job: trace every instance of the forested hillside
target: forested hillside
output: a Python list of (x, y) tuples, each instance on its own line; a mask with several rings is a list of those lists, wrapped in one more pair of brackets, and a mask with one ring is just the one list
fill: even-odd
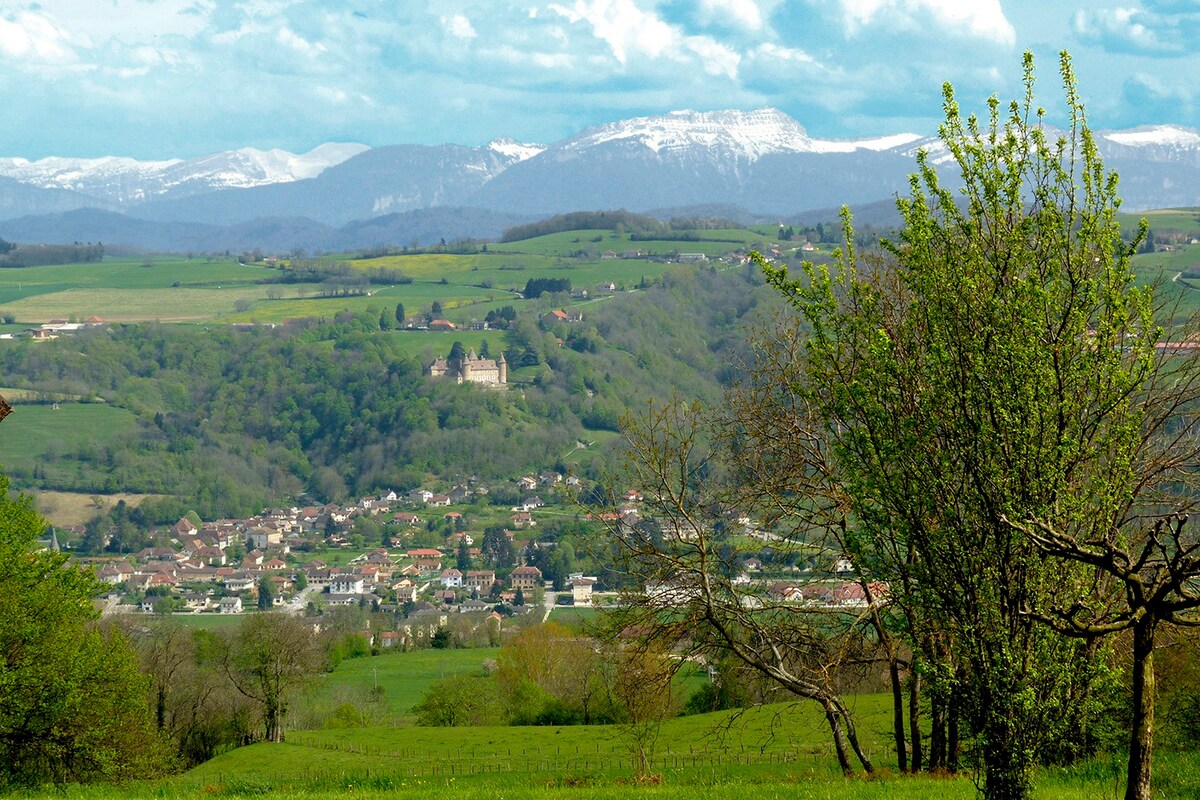
[[(430, 477), (511, 477), (521, 470), (556, 464), (581, 441), (595, 441), (594, 431), (615, 431), (623, 411), (653, 396), (713, 397), (733, 377), (744, 324), (760, 316), (771, 294), (750, 271), (680, 270), (647, 289), (588, 304), (584, 321), (547, 327), (532, 314), (520, 318), (508, 333), (495, 332), (493, 353), (507, 337), (507, 357), (518, 377), (505, 393), (426, 378), (423, 361), (397, 338), (421, 333), (381, 331), (378, 312), (251, 330), (151, 325), (115, 326), (56, 341), (7, 343), (0, 353), (7, 380), (16, 386), (91, 398), (132, 412), (136, 424), (100, 444), (63, 441), (31, 468), (12, 470), (16, 485), (90, 492), (132, 491), (174, 496), (178, 501), (150, 505), (167, 519), (183, 505), (207, 518), (247, 514), (269, 503), (288, 501), (306, 492), (320, 502), (385, 487), (403, 489)], [(578, 467), (585, 472), (609, 456), (597, 445)]]

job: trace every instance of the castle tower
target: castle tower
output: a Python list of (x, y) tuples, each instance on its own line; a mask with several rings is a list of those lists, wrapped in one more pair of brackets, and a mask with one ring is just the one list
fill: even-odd
[(499, 383), (503, 385), (507, 383), (507, 364), (503, 352), (501, 352), (497, 361), (499, 369)]

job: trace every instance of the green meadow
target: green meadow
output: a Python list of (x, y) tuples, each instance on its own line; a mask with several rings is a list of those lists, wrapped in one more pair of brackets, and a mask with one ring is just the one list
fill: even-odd
[(0, 458), (5, 468), (30, 469), (47, 455), (90, 443), (106, 445), (122, 434), (135, 429), (134, 414), (126, 409), (98, 403), (62, 403), (56, 408), (52, 405), (23, 405), (16, 402), (15, 410), (0, 427)]
[(485, 661), (495, 659), (498, 651), (494, 648), (467, 648), (469, 649), (420, 650), (404, 653), (383, 653), (377, 656), (348, 659), (340, 663), (334, 672), (318, 677), (305, 691), (303, 704), (307, 706), (330, 706), (346, 697), (365, 694), (379, 686), (388, 714), (394, 717), (411, 719), (410, 710), (421, 698), (426, 689), (436, 681), (451, 675), (481, 671)]
[(225, 309), (231, 310), (238, 299), (252, 300), (266, 295), (259, 282), (271, 276), (265, 267), (241, 265), (231, 260), (188, 259), (177, 255), (146, 258), (110, 259), (97, 263), (0, 269), (0, 313), (12, 315), (22, 322), (42, 322), (55, 318), (83, 319), (94, 315), (112, 321), (153, 319), (180, 320), (209, 318)]
[[(238, 263), (234, 260), (164, 256), (107, 259), (99, 263), (0, 269), (0, 312), (24, 323), (95, 316), (111, 321), (222, 322), (278, 322), (294, 318), (331, 317), (346, 311), (361, 312), (404, 304), (409, 315), (425, 314), (435, 300), (442, 305), (444, 317), (463, 324), (481, 318), (494, 307), (523, 302), (518, 294), (529, 278), (569, 278), (574, 288), (591, 290), (604, 281), (626, 289), (680, 267), (661, 258), (680, 253), (703, 253), (717, 269), (728, 266), (716, 259), (751, 246), (776, 247), (789, 254), (794, 244), (773, 242), (774, 227), (752, 229), (706, 230), (687, 234), (695, 239), (638, 241), (629, 234), (603, 230), (567, 231), (515, 242), (489, 245), (486, 252), (467, 254), (415, 253), (349, 261), (354, 270), (395, 269), (413, 280), (408, 284), (371, 286), (363, 296), (324, 297), (318, 284), (274, 284), (280, 273), (264, 266)], [(1137, 257), (1134, 268), (1145, 278), (1200, 268), (1200, 249), (1195, 246)], [(1132, 226), (1144, 215), (1157, 235), (1180, 233), (1200, 235), (1196, 210), (1169, 209), (1122, 216), (1123, 225)], [(623, 258), (619, 255), (635, 250), (656, 258)], [(830, 248), (823, 244), (820, 250), (802, 255), (819, 260)], [(1182, 288), (1190, 305), (1193, 290)]]
[[(647, 798), (711, 798), (715, 800), (743, 800), (747, 797), (825, 800), (905, 800), (923, 798), (974, 798), (978, 790), (968, 773), (955, 777), (898, 775), (888, 768), (888, 755), (876, 744), (885, 737), (886, 712), (881, 698), (878, 709), (863, 709), (860, 733), (869, 743), (878, 771), (874, 777), (840, 775), (836, 767), (821, 714), (811, 705), (788, 704), (666, 720), (659, 729), (651, 782), (637, 784), (631, 766), (630, 731), (619, 726), (446, 728), (394, 728), (292, 732), (285, 744), (257, 744), (231, 751), (174, 779), (125, 787), (73, 787), (57, 797), (193, 797), (199, 794), (235, 797), (303, 798), (420, 798), (447, 792), (462, 798)], [(1041, 770), (1035, 777), (1034, 798), (1080, 800), (1119, 796), (1122, 778), (1119, 759), (1103, 758), (1072, 768)], [(1195, 756), (1165, 753), (1156, 761), (1156, 797), (1194, 797), (1200, 788), (1200, 763)]]
[[(840, 775), (824, 717), (816, 703), (781, 703), (748, 709), (666, 719), (656, 731), (650, 782), (636, 783), (632, 766), (632, 727), (621, 726), (421, 728), (396, 719), (382, 726), (289, 730), (285, 744), (259, 743), (229, 751), (179, 776), (121, 786), (73, 786), (26, 796), (80, 800), (216, 797), (393, 799), (415, 800), (445, 793), (470, 800), (601, 800), (611, 798), (744, 800), (748, 797), (813, 800), (920, 800), (931, 797), (967, 800), (979, 795), (969, 772), (954, 777), (896, 775), (890, 740), (890, 696), (867, 695), (850, 698), (857, 717), (859, 738), (877, 770), (874, 777)], [(292, 708), (328, 705), (366, 696), (378, 686), (391, 713), (404, 713), (434, 681), (453, 674), (478, 671), (496, 652), (493, 648), (431, 650), (347, 659), (294, 702)], [(1047, 768), (1036, 773), (1034, 798), (1080, 800), (1119, 796), (1124, 785), (1121, 758), (1104, 756), (1070, 768)], [(1163, 751), (1156, 757), (1156, 797), (1200, 797), (1200, 757)]]
[(741, 229), (694, 231), (695, 238), (638, 240), (628, 233), (618, 233), (607, 230), (578, 230), (550, 234), (525, 240), (489, 245), (489, 252), (535, 255), (563, 255), (594, 250), (601, 254), (610, 251), (620, 254), (630, 250), (659, 255), (675, 253), (703, 253), (709, 256), (720, 256), (756, 243), (769, 244), (774, 234), (764, 235), (754, 231)]
[(472, 254), (413, 253), (346, 262), (355, 270), (393, 269), (412, 279), (412, 283), (370, 286), (364, 295), (324, 297), (320, 285), (276, 283), (281, 273), (265, 266), (220, 259), (162, 256), (106, 259), (99, 263), (0, 269), (0, 312), (26, 324), (98, 316), (107, 321), (219, 322), (279, 322), (294, 318), (329, 317), (348, 311), (391, 310), (401, 302), (410, 316), (427, 313), (435, 300), (443, 306), (442, 316), (462, 324), (483, 318), (489, 310), (508, 304), (524, 302), (519, 293), (530, 278), (569, 278), (575, 288), (593, 291), (598, 284), (611, 282), (628, 289), (679, 267), (663, 259), (615, 258), (610, 255), (637, 249), (645, 254), (702, 253), (714, 258), (765, 240), (761, 234), (750, 230), (701, 231), (699, 241), (632, 241), (630, 235), (603, 231), (571, 231), (503, 245), (489, 245), (488, 251)]

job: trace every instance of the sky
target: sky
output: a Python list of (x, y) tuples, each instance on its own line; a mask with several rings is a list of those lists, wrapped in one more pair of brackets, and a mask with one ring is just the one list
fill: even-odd
[(943, 82), (953, 83), (962, 109), (984, 112), (990, 94), (1007, 101), (1020, 95), (1022, 52), (1035, 53), (1039, 100), (1052, 114), (1062, 106), (1057, 54), (1070, 51), (1092, 127), (1102, 129), (1169, 123), (1200, 128), (1200, 0), (552, 0), (47, 0), (0, 2), (0, 156), (25, 158), (127, 156), (143, 159), (188, 158), (244, 147), (304, 152), (328, 140), (372, 145), (456, 143), (475, 146), (503, 136), (530, 143), (554, 142), (596, 124), (677, 110), (780, 108), (820, 138), (859, 138), (906, 132), (934, 134), (941, 115)]

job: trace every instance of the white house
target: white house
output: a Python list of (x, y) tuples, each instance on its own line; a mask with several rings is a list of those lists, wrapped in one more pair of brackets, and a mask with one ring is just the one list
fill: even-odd
[(330, 584), (330, 594), (346, 594), (360, 595), (364, 593), (364, 579), (361, 575), (343, 574), (333, 578)]
[(219, 604), (219, 613), (224, 614), (235, 614), (243, 612), (243, 607), (241, 597), (222, 597)]

